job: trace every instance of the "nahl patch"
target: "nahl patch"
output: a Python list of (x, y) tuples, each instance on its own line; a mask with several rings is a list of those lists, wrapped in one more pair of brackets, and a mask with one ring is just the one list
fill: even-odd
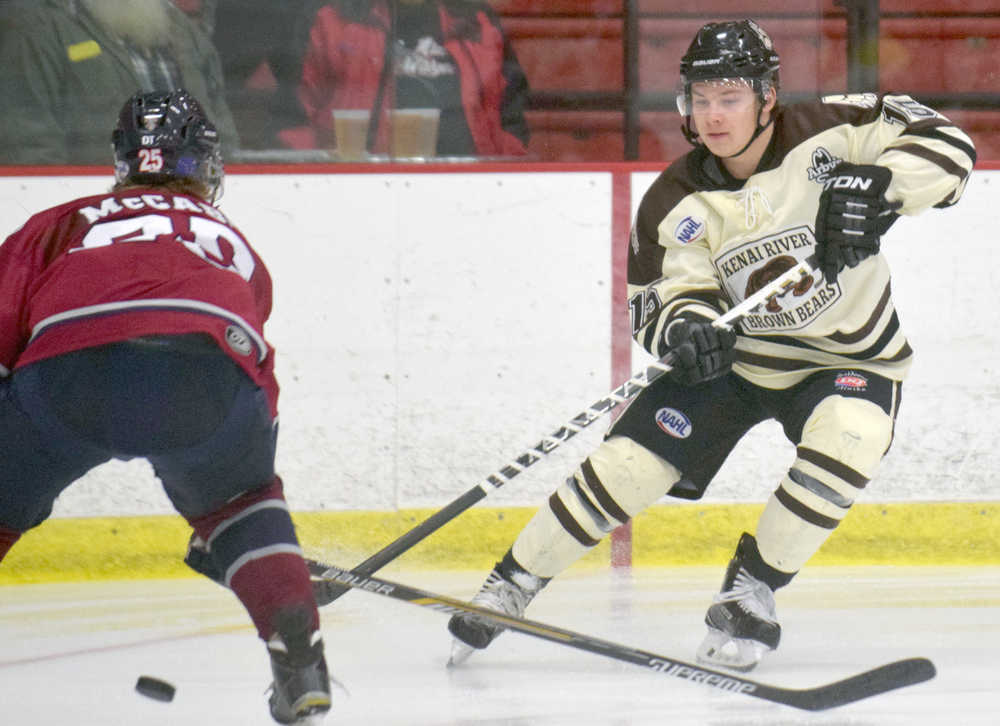
[(838, 390), (858, 392), (867, 390), (868, 386), (868, 379), (863, 375), (854, 371), (843, 371), (838, 374), (834, 381), (834, 387)]
[(244, 356), (249, 356), (253, 348), (250, 337), (239, 327), (235, 325), (229, 325), (225, 332), (225, 338), (228, 345), (238, 354)]
[(686, 439), (691, 435), (693, 427), (690, 420), (681, 412), (672, 408), (660, 408), (655, 415), (655, 420), (658, 426), (666, 433), (675, 438)]
[(700, 238), (704, 233), (706, 229), (706, 225), (704, 221), (697, 217), (688, 215), (675, 227), (674, 238), (681, 244), (688, 244)]

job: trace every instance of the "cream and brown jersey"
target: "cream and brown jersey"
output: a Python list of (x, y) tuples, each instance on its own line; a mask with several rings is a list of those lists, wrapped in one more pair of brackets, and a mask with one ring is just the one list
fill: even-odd
[[(959, 200), (976, 159), (971, 139), (946, 118), (906, 95), (835, 95), (812, 102), (778, 107), (773, 136), (756, 172), (746, 180), (734, 179), (703, 146), (695, 149), (662, 172), (643, 197), (631, 234), (628, 267), (628, 290), (634, 338), (657, 358), (666, 353), (662, 330), (677, 316), (686, 312), (714, 318), (814, 252), (814, 226), (820, 193), (831, 169), (841, 161), (885, 166), (893, 172), (886, 198), (902, 203), (899, 214), (913, 215), (933, 207), (948, 207)], [(883, 256), (877, 255), (841, 272), (834, 284), (825, 283), (820, 273), (741, 320), (734, 372), (767, 388), (787, 388), (818, 369), (857, 368), (902, 381), (912, 356), (892, 302), (889, 268)]]

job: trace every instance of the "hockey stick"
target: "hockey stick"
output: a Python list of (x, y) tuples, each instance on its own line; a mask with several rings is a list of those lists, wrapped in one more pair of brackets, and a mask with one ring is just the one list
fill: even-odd
[(543, 623), (500, 613), (462, 601), (409, 586), (313, 562), (309, 567), (313, 575), (344, 587), (355, 588), (451, 614), (469, 613), (531, 636), (644, 667), (660, 674), (809, 711), (827, 710), (900, 688), (929, 680), (936, 675), (935, 665), (927, 658), (909, 658), (889, 663), (836, 682), (805, 689), (782, 688), (765, 684), (736, 675), (608, 641)]
[[(604, 397), (595, 402), (551, 433), (427, 519), (355, 567), (354, 572), (363, 575), (370, 575), (398, 557), (435, 531), (514, 478), (519, 474), (622, 403), (627, 402), (671, 369), (672, 353), (660, 361), (654, 361)], [(810, 256), (765, 285), (713, 322), (718, 326), (731, 326), (758, 307), (791, 290), (816, 272), (817, 262), (815, 256)], [(351, 588), (328, 585), (315, 593), (320, 606), (330, 604)]]

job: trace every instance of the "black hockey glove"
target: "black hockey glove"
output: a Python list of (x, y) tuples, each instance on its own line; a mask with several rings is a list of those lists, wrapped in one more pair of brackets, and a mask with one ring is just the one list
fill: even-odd
[(879, 252), (880, 238), (898, 217), (895, 211), (902, 203), (889, 203), (884, 197), (893, 173), (887, 168), (874, 165), (857, 165), (842, 161), (830, 174), (821, 193), (815, 225), (816, 254), (825, 278), (831, 284), (835, 282), (838, 274), (845, 266), (853, 268), (863, 260)]
[(736, 333), (730, 328), (716, 327), (703, 318), (680, 318), (670, 323), (666, 329), (665, 338), (668, 346), (675, 358), (670, 375), (677, 381), (687, 385), (695, 385), (723, 375), (729, 372), (734, 359), (734, 348), (736, 341)]

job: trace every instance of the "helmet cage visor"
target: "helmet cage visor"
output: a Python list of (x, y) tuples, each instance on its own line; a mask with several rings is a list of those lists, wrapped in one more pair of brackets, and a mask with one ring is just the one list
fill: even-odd
[(722, 77), (701, 79), (680, 83), (676, 93), (676, 107), (681, 116), (690, 116), (697, 113), (707, 113), (711, 105), (707, 96), (691, 92), (696, 83), (724, 91), (746, 89), (752, 90), (752, 94), (723, 93), (719, 105), (719, 110), (728, 113), (745, 110), (755, 98), (763, 104), (772, 85), (771, 80), (739, 77)]

